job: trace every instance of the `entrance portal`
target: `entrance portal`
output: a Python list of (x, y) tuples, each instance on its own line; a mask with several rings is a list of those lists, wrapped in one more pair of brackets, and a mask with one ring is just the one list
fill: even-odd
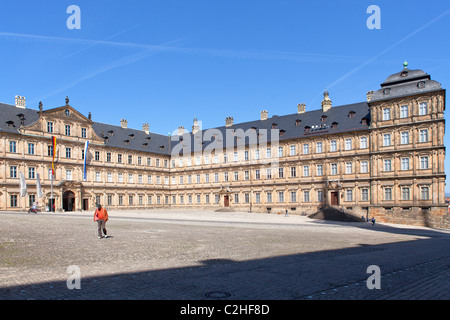
[(224, 205), (225, 207), (229, 207), (229, 195), (224, 195)]
[(65, 191), (63, 195), (63, 210), (66, 211), (71, 211), (75, 210), (75, 194), (71, 191)]
[(89, 199), (83, 199), (82, 205), (83, 203), (83, 208), (81, 208), (85, 211), (89, 210)]
[(330, 192), (330, 204), (333, 205), (339, 205), (339, 201), (338, 192), (336, 191), (332, 192)]

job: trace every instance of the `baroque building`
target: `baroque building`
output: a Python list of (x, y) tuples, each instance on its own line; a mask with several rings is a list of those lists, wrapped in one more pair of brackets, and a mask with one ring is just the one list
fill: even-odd
[[(122, 119), (119, 126), (95, 122), (90, 114), (86, 117), (70, 105), (68, 97), (64, 106), (44, 110), (41, 103), (38, 110), (27, 108), (24, 96), (16, 96), (15, 105), (0, 104), (1, 169), (0, 174), (0, 210), (25, 210), (35, 202), (50, 209), (53, 202), (57, 211), (92, 210), (97, 202), (111, 209), (148, 208), (165, 208), (230, 209), (257, 212), (313, 213), (322, 206), (335, 206), (357, 215), (388, 222), (449, 227), (449, 215), (445, 204), (444, 137), (445, 89), (422, 70), (409, 70), (405, 62), (404, 68), (386, 79), (379, 90), (367, 92), (367, 101), (333, 107), (329, 92), (325, 90), (320, 109), (307, 111), (305, 104), (299, 104), (294, 114), (270, 117), (267, 110), (261, 111), (259, 120), (235, 124), (233, 117), (226, 117), (224, 127), (201, 129), (201, 122), (195, 119), (190, 133), (181, 126), (173, 135), (161, 135), (149, 132), (149, 124), (143, 124), (142, 131), (128, 128), (126, 119)], [(20, 174), (24, 175), (28, 195), (20, 197)], [(35, 187), (38, 174), (42, 193)], [(56, 147), (53, 151), (52, 137), (56, 137)], [(56, 171), (52, 176), (52, 162)], [(86, 140), (89, 144), (85, 154)]]

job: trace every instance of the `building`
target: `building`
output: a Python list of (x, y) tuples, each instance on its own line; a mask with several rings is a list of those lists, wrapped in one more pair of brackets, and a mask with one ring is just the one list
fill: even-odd
[[(86, 117), (70, 105), (67, 97), (65, 106), (44, 110), (41, 103), (38, 110), (26, 108), (25, 98), (17, 95), (15, 105), (0, 104), (1, 169), (0, 174), (0, 210), (25, 210), (34, 202), (48, 205), (52, 198), (57, 210), (92, 210), (95, 203), (100, 202), (111, 209), (156, 207), (217, 209), (226, 208), (256, 212), (271, 212), (312, 213), (322, 206), (336, 206), (360, 216), (374, 217), (379, 221), (450, 227), (447, 207), (445, 203), (444, 138), (445, 89), (422, 70), (409, 70), (406, 63), (401, 71), (388, 77), (379, 90), (367, 92), (367, 101), (334, 107), (329, 94), (326, 90), (320, 109), (307, 111), (305, 104), (299, 104), (295, 113), (282, 116), (270, 116), (267, 110), (261, 111), (259, 120), (235, 124), (232, 117), (226, 117), (224, 126), (204, 130), (195, 118), (191, 133), (179, 126), (177, 134), (167, 136), (151, 133), (147, 123), (139, 130), (127, 128), (127, 120), (122, 119), (119, 126), (94, 122), (90, 114)], [(28, 193), (26, 197), (20, 197), (19, 172), (24, 173)], [(44, 196), (39, 199), (35, 181), (38, 173)], [(55, 177), (50, 178), (54, 151)], [(87, 164), (87, 176), (84, 180), (84, 156)], [(89, 141), (88, 153), (84, 155), (85, 141)], [(52, 147), (52, 136), (56, 137), (56, 151)]]

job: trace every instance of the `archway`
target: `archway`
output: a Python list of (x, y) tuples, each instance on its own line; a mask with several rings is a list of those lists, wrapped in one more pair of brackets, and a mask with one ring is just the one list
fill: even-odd
[(75, 194), (71, 191), (67, 191), (63, 193), (63, 210), (66, 211), (74, 211), (75, 209)]

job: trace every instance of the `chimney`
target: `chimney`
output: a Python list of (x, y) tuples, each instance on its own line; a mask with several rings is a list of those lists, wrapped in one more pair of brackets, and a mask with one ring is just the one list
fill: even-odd
[(126, 129), (127, 127), (127, 120), (123, 119), (121, 119), (120, 123), (121, 121), (121, 127)]
[(268, 119), (268, 111), (266, 110), (264, 110), (260, 112), (261, 120), (265, 120)]
[(194, 118), (193, 123), (194, 121), (192, 128), (192, 133), (195, 134), (200, 130), (200, 127), (199, 127), (197, 118)]
[(184, 126), (179, 126), (178, 129), (178, 135), (183, 135), (185, 130)]
[(233, 125), (233, 117), (226, 117), (226, 127), (229, 127)]
[(298, 114), (305, 113), (305, 103), (300, 103), (302, 104), (298, 104)]
[(26, 101), (25, 97), (16, 95), (15, 98), (15, 105), (16, 107), (25, 109), (26, 105)]
[(368, 91), (367, 94), (367, 102), (370, 102), (372, 98), (372, 96), (374, 92), (375, 91)]
[(328, 90), (325, 90), (324, 94), (324, 98), (321, 104), (322, 108), (322, 111), (325, 112), (329, 110), (332, 106), (332, 102), (329, 97), (329, 93)]
[(144, 123), (142, 126), (142, 130), (147, 134), (149, 134), (149, 125), (148, 123)]

